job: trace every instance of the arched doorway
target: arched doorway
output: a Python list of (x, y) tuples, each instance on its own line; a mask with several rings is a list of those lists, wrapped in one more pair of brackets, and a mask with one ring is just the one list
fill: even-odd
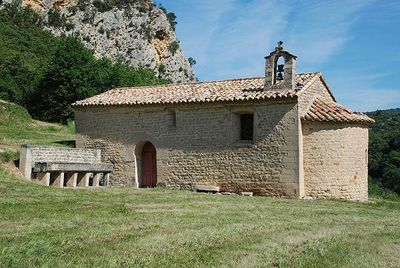
[(145, 188), (147, 188), (156, 187), (157, 181), (157, 169), (156, 154), (156, 150), (153, 144), (149, 142), (147, 142), (143, 145), (142, 150), (142, 158), (141, 156), (142, 162), (142, 178), (140, 187)]

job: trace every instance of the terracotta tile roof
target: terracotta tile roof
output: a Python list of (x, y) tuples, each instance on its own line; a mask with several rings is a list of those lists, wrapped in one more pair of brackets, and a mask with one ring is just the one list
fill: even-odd
[(362, 113), (354, 112), (346, 108), (335, 102), (325, 102), (318, 98), (316, 98), (311, 106), (307, 112), (301, 119), (308, 121), (331, 122), (350, 122), (348, 123), (354, 122), (371, 124), (375, 122), (375, 121), (366, 115)]
[(309, 86), (322, 76), (319, 72), (313, 73), (296, 74), (296, 86), (294, 90), (274, 91), (264, 91), (264, 78), (249, 78), (217, 81), (193, 83), (181, 84), (174, 84), (155, 86), (124, 88), (117, 88), (95, 96), (74, 103), (73, 106), (100, 106), (123, 105), (165, 104), (182, 103), (205, 102), (235, 101), (292, 98), (296, 96), (296, 93)]

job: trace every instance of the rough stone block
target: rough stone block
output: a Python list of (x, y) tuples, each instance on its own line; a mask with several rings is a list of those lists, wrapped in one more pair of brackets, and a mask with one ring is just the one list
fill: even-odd
[(200, 192), (218, 192), (220, 191), (220, 187), (216, 186), (202, 185), (197, 185), (194, 187), (195, 191)]
[(253, 196), (253, 192), (241, 192), (240, 195), (243, 196)]

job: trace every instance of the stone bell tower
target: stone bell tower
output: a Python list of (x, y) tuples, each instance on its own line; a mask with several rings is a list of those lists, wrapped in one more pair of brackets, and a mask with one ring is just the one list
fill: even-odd
[(295, 78), (296, 56), (284, 50), (282, 46), (283, 42), (279, 41), (277, 46), (273, 52), (269, 55), (265, 57), (266, 61), (265, 74), (265, 90), (277, 90), (292, 89), (295, 84)]

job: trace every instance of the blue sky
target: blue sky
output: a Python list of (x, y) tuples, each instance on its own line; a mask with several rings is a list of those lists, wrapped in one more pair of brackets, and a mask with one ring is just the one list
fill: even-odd
[(276, 0), (156, 0), (177, 16), (177, 34), (186, 56), (196, 59), (195, 71), (200, 81), (259, 76), (264, 76), (264, 56), (274, 49), (277, 41), (283, 40), (285, 49), (298, 56), (297, 65), (297, 72), (321, 71), (325, 79), (339, 102), (355, 110), (362, 111), (400, 107), (400, 0), (350, 0), (346, 1)]

